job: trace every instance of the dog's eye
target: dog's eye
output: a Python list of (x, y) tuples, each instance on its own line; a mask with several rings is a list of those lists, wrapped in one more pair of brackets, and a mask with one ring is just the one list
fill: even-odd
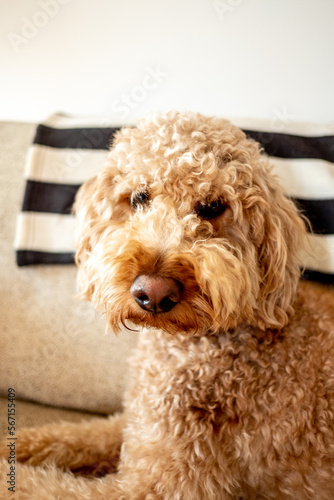
[(149, 200), (149, 195), (146, 191), (142, 191), (132, 195), (130, 199), (130, 203), (132, 208), (136, 209), (138, 206), (142, 205), (147, 205)]
[(204, 219), (211, 219), (217, 217), (223, 213), (226, 210), (227, 206), (222, 200), (214, 200), (214, 201), (203, 203), (197, 203), (194, 210), (196, 214), (200, 217)]

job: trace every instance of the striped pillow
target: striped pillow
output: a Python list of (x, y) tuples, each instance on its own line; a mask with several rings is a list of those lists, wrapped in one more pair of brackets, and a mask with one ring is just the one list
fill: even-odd
[[(103, 163), (114, 133), (119, 129), (106, 122), (93, 122), (66, 117), (56, 113), (37, 127), (36, 135), (27, 157), (26, 186), (22, 210), (18, 218), (15, 245), (18, 265), (41, 264), (74, 263), (74, 242), (75, 222), (71, 209), (75, 195), (80, 185), (86, 180), (95, 175)], [(232, 120), (237, 124), (252, 138), (259, 142), (270, 157), (275, 171), (284, 187), (287, 195), (293, 199), (312, 223), (313, 232), (310, 236), (311, 249), (305, 250), (301, 256), (305, 269), (304, 277), (334, 284), (334, 138), (329, 128), (316, 125), (298, 124), (290, 124), (288, 133), (274, 132), (262, 122), (249, 122), (238, 120)]]

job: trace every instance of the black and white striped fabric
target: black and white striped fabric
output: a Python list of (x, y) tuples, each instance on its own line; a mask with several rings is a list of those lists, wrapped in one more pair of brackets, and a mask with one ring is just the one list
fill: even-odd
[[(27, 157), (26, 174), (26, 186), (22, 210), (18, 218), (15, 246), (18, 265), (74, 263), (74, 244), (75, 220), (71, 210), (75, 195), (80, 185), (96, 173), (103, 163), (114, 134), (120, 128), (102, 120), (94, 123), (87, 120), (77, 119), (55, 114), (37, 127), (36, 135)], [(285, 189), (287, 196), (292, 197), (311, 222), (313, 231), (309, 236), (310, 248), (304, 251), (301, 257), (305, 268), (304, 277), (334, 284), (334, 137), (332, 129), (318, 125), (298, 124), (289, 124), (288, 132), (286, 127), (284, 133), (270, 130), (264, 122), (234, 120), (249, 136), (260, 142), (269, 157)]]

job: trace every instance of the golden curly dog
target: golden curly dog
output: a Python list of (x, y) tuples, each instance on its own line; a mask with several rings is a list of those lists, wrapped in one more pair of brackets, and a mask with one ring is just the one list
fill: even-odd
[[(106, 420), (72, 424), (64, 423), (23, 431), (17, 437), (18, 460), (27, 463), (19, 467), (15, 499), (188, 500), (284, 499), (299, 500), (334, 500), (334, 296), (332, 292), (299, 280), (298, 252), (305, 236), (304, 224), (293, 203), (285, 197), (258, 144), (246, 138), (244, 133), (227, 121), (197, 114), (170, 112), (140, 122), (136, 128), (125, 128), (117, 134), (106, 165), (99, 174), (80, 189), (76, 204), (80, 228), (77, 255), (83, 297), (104, 313), (111, 329), (117, 331), (121, 325), (141, 331), (138, 349), (131, 362), (132, 374), (124, 405), (125, 411)], [(90, 469), (96, 476), (109, 469), (104, 477), (86, 479), (61, 469), (84, 472)], [(7, 471), (9, 465), (3, 461), (1, 471)]]

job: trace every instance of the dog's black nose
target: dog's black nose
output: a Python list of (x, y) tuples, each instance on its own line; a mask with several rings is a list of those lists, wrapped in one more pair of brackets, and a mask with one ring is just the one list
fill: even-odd
[(155, 314), (168, 312), (179, 302), (182, 294), (182, 284), (178, 281), (172, 278), (153, 275), (139, 275), (133, 282), (130, 291), (138, 305), (144, 310)]

